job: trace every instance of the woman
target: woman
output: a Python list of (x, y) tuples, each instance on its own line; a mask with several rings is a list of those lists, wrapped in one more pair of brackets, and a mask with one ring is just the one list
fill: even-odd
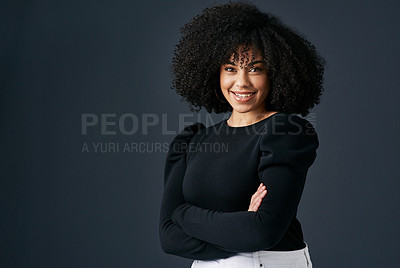
[(180, 41), (176, 48), (173, 63), (173, 88), (189, 102), (192, 110), (204, 108), (209, 112), (222, 113), (231, 112), (229, 118), (209, 127), (199, 123), (188, 126), (172, 140), (166, 160), (164, 172), (164, 191), (160, 215), (160, 239), (162, 248), (165, 252), (194, 260), (192, 267), (295, 267), (312, 267), (308, 246), (303, 237), (301, 226), (296, 216), (308, 169), (313, 164), (319, 144), (316, 132), (311, 123), (295, 114), (307, 115), (312, 107), (319, 102), (322, 89), (324, 60), (319, 56), (312, 44), (270, 14), (260, 12), (253, 4), (237, 2), (207, 8), (183, 27)]

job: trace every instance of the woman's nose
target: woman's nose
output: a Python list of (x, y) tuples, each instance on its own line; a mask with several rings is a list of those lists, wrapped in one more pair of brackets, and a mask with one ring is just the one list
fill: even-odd
[(245, 88), (249, 86), (250, 84), (249, 80), (248, 75), (245, 68), (239, 70), (238, 72), (235, 83), (237, 88)]
[(249, 87), (250, 84), (249, 79), (245, 70), (246, 69), (243, 69), (239, 71), (236, 78), (236, 86), (238, 89), (245, 88)]

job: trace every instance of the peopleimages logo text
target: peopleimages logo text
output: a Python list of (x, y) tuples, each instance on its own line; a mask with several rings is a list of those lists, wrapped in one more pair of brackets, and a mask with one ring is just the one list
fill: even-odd
[[(81, 113), (81, 135), (84, 140), (80, 149), (82, 153), (165, 153), (169, 151), (171, 139), (160, 141), (149, 140), (149, 137), (170, 135), (168, 136), (175, 136), (182, 131), (185, 127), (193, 124), (202, 122), (206, 126), (210, 126), (205, 131), (215, 131), (217, 135), (223, 131), (221, 127), (213, 128), (220, 122), (229, 118), (227, 114), (222, 118), (216, 119), (209, 114), (180, 114), (176, 117), (169, 119), (167, 114), (142, 113), (139, 116), (133, 113), (124, 113), (120, 114), (112, 113), (103, 113), (99, 114), (91, 113)], [(190, 152), (194, 151), (201, 152), (211, 152), (220, 153), (228, 151), (228, 144), (214, 143), (203, 143), (199, 144), (190, 144), (185, 147), (173, 148), (173, 150), (184, 150)], [(316, 116), (311, 112), (306, 118), (311, 125), (307, 126), (306, 133), (313, 134), (313, 126), (315, 129)], [(263, 135), (267, 129), (260, 128), (260, 130), (251, 131), (249, 127), (249, 135)], [(289, 134), (295, 135), (301, 132), (301, 126), (294, 121), (289, 121), (299, 127), (297, 132)], [(271, 118), (272, 124), (278, 127), (281, 122), (274, 122), (278, 115)], [(174, 127), (168, 128), (168, 122), (173, 122)], [(275, 136), (286, 133), (273, 132)], [(152, 130), (155, 135), (148, 135)], [(178, 127), (175, 125), (178, 121)], [(272, 131), (276, 129), (272, 127)], [(257, 124), (252, 124), (253, 127)]]

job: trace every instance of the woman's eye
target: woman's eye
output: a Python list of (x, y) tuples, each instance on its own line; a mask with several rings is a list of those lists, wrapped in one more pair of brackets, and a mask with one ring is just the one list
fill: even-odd
[(231, 67), (226, 67), (225, 70), (229, 72), (231, 72), (235, 71), (235, 69)]
[(263, 71), (263, 69), (259, 67), (255, 67), (251, 69), (250, 68), (250, 72), (259, 72)]

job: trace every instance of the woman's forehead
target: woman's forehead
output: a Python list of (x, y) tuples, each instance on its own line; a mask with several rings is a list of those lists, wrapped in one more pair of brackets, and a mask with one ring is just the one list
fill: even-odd
[(237, 47), (236, 51), (231, 54), (230, 58), (226, 60), (225, 64), (229, 63), (233, 63), (235, 65), (246, 66), (249, 64), (256, 62), (263, 61), (263, 58), (261, 54), (258, 49), (254, 49), (251, 47), (246, 47), (242, 46), (238, 48)]
[(232, 53), (231, 57), (228, 59), (231, 61), (238, 61), (244, 59), (248, 61), (250, 60), (261, 59), (262, 59), (262, 55), (259, 53), (254, 53), (254, 54), (250, 52), (244, 52), (240, 53)]
[(237, 57), (244, 58), (260, 58), (261, 56), (260, 50), (251, 45), (243, 46), (245, 45), (240, 45), (240, 46), (234, 49), (234, 51), (231, 56), (230, 59), (236, 59)]

